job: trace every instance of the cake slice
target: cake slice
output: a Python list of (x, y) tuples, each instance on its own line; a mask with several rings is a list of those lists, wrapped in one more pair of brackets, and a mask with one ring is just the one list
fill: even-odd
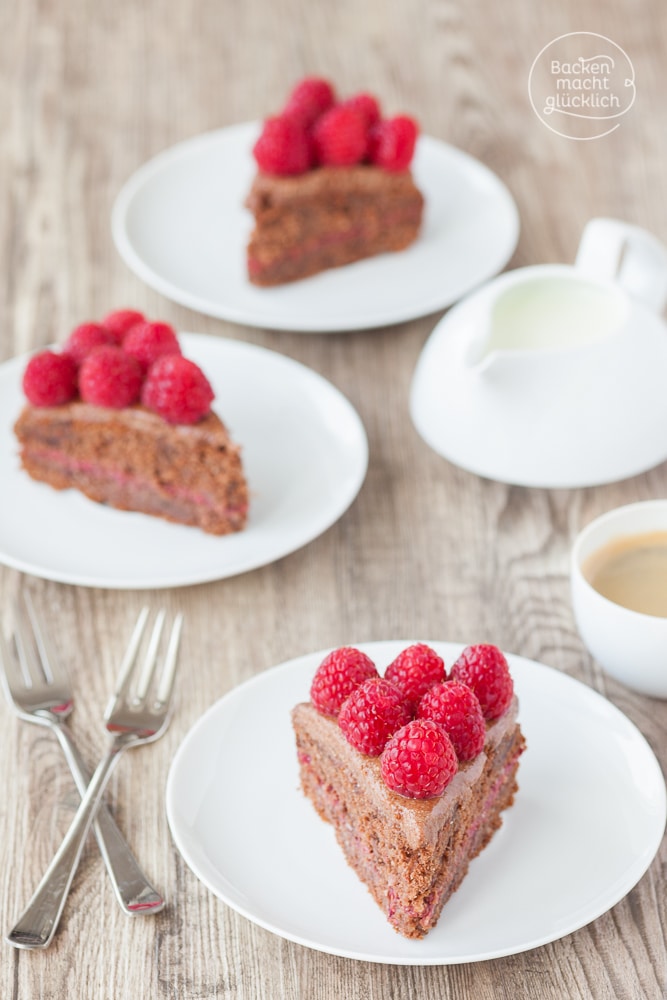
[(344, 168), (325, 167), (294, 177), (277, 177), (262, 173), (256, 176), (246, 203), (256, 219), (248, 247), (248, 272), (252, 283), (267, 286), (298, 280), (326, 269), (348, 264), (377, 254), (403, 250), (416, 240), (421, 225), (423, 198), (408, 171), (392, 173), (370, 165)]
[(172, 425), (140, 404), (118, 410), (96, 406), (77, 400), (57, 407), (24, 407), (15, 425), (15, 432), (21, 446), (21, 465), (32, 478), (58, 489), (75, 488), (93, 500), (119, 509), (139, 512), (200, 528), (209, 533), (219, 535), (241, 530), (247, 521), (248, 495), (238, 446), (234, 444), (221, 420), (212, 412), (194, 425)]
[(259, 169), (245, 203), (256, 222), (247, 247), (248, 280), (259, 286), (279, 285), (381, 253), (401, 251), (415, 241), (420, 230), (424, 201), (409, 170), (417, 137), (417, 126), (413, 119), (403, 115), (383, 120), (375, 97), (364, 93), (339, 103), (329, 82), (309, 77), (295, 87), (281, 115), (267, 119), (253, 151)]
[[(501, 824), (501, 813), (511, 806), (517, 789), (516, 772), (525, 744), (517, 719), (518, 701), (504, 678), (503, 712), (482, 724), (481, 747), (470, 759), (457, 760), (452, 747), (458, 742), (458, 754), (466, 758), (461, 739), (462, 716), (458, 709), (441, 712), (439, 723), (424, 716), (417, 704), (416, 717), (386, 739), (382, 754), (361, 753), (349, 738), (363, 732), (364, 741), (386, 713), (384, 695), (369, 709), (368, 695), (378, 690), (378, 679), (346, 681), (347, 667), (338, 670), (334, 687), (349, 692), (336, 717), (329, 702), (324, 712), (316, 682), (310, 694), (314, 701), (298, 704), (292, 712), (302, 788), (321, 817), (331, 823), (346, 860), (363, 881), (395, 930), (409, 938), (421, 938), (435, 926), (443, 907), (464, 879), (473, 858), (487, 845)], [(440, 776), (440, 785), (427, 785), (433, 778), (433, 762), (424, 765), (426, 796), (414, 795), (422, 778), (419, 761), (411, 760), (413, 784), (399, 793), (386, 782), (397, 760), (400, 774), (404, 775), (406, 754), (419, 754), (420, 739), (427, 737), (426, 757), (433, 748), (430, 739), (448, 740), (448, 726), (454, 737), (446, 751), (446, 774)], [(450, 680), (428, 685), (429, 697), (423, 702), (441, 706), (460, 683), (455, 664)], [(364, 704), (359, 723), (350, 730), (350, 704)], [(474, 651), (490, 647), (468, 647)]]
[(167, 325), (142, 321), (139, 328), (106, 337), (107, 328), (99, 324), (84, 324), (73, 332), (61, 351), (43, 351), (31, 358), (22, 381), (28, 400), (14, 425), (22, 467), (33, 478), (59, 490), (75, 488), (96, 502), (197, 527), (217, 536), (244, 529), (248, 512), (248, 491), (239, 449), (220, 418), (211, 410), (212, 388), (199, 368), (181, 355), (176, 335)]

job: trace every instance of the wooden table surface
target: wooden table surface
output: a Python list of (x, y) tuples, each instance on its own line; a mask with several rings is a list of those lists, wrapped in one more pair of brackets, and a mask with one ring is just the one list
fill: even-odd
[[(124, 304), (186, 329), (264, 346), (313, 367), (346, 394), (361, 415), (371, 444), (368, 476), (357, 499), (336, 525), (299, 552), (236, 578), (160, 592), (91, 589), (40, 580), (0, 567), (0, 612), (5, 633), (10, 632), (14, 596), (29, 589), (71, 666), (78, 702), (72, 725), (91, 764), (106, 744), (99, 719), (129, 630), (145, 598), (186, 612), (178, 706), (170, 730), (157, 745), (127, 754), (112, 779), (108, 799), (133, 848), (170, 902), (159, 917), (129, 920), (118, 910), (93, 841), (88, 844), (60, 932), (47, 953), (26, 953), (0, 944), (0, 996), (8, 1000), (75, 997), (304, 998), (470, 997), (479, 1000), (667, 996), (665, 844), (636, 888), (608, 913), (562, 940), (513, 957), (446, 967), (407, 967), (358, 962), (313, 951), (268, 933), (224, 905), (195, 878), (172, 844), (165, 814), (165, 784), (171, 760), (189, 729), (207, 708), (236, 685), (284, 660), (321, 648), (382, 638), (484, 639), (578, 678), (617, 704), (644, 733), (664, 767), (667, 763), (667, 704), (639, 696), (606, 677), (584, 648), (575, 627), (569, 596), (568, 557), (574, 536), (593, 516), (622, 503), (666, 495), (667, 464), (618, 485), (563, 491), (511, 487), (479, 478), (442, 460), (421, 441), (408, 418), (408, 392), (414, 365), (438, 315), (378, 330), (326, 335), (271, 332), (195, 314), (145, 287), (120, 260), (110, 237), (110, 209), (121, 184), (147, 159), (182, 139), (268, 113), (301, 74), (328, 74), (344, 92), (372, 89), (389, 109), (414, 111), (425, 131), (481, 159), (505, 181), (517, 200), (523, 225), (511, 266), (573, 259), (584, 223), (593, 216), (613, 216), (641, 225), (667, 241), (665, 7), (659, 0), (539, 2), (352, 2), (161, 0), (70, 1), (62, 4), (24, 1), (2, 6), (0, 113), (0, 361), (65, 337), (74, 324)], [(25, 902), (72, 816), (72, 785), (51, 735), (17, 721), (1, 703), (0, 756), (4, 790), (0, 803), (0, 921), (6, 930)], [(613, 134), (594, 141), (574, 141), (548, 131), (529, 106), (527, 82), (532, 61), (550, 40), (577, 29), (601, 33), (624, 47), (636, 68), (637, 102)]]

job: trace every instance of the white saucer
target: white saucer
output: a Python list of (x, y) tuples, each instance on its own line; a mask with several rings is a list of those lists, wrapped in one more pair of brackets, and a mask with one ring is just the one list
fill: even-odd
[[(525, 951), (558, 939), (594, 920), (623, 898), (645, 873), (659, 848), (665, 825), (665, 783), (658, 763), (645, 738), (617, 708), (589, 688), (554, 669), (514, 656), (508, 657), (520, 703), (520, 721), (528, 744), (519, 769), (519, 793), (491, 844), (474, 860), (463, 884), (447, 904), (436, 928), (422, 941), (405, 940), (392, 929), (366, 889), (345, 862), (331, 827), (320, 819), (300, 789), (290, 710), (308, 697), (310, 682), (325, 652), (310, 654), (260, 674), (219, 700), (190, 730), (171, 764), (166, 795), (168, 819), (176, 846), (195, 875), (220, 899), (252, 921), (282, 937), (324, 952), (366, 961), (410, 965), (445, 965), (490, 959)], [(407, 641), (362, 644), (381, 672)], [(450, 666), (461, 650), (461, 644), (431, 643)]]
[[(607, 380), (604, 393), (602, 384), (582, 384), (577, 392), (563, 396), (555, 383), (551, 392), (544, 392), (543, 382), (533, 385), (520, 365), (512, 375), (509, 364), (501, 376), (466, 366), (466, 355), (479, 330), (480, 318), (487, 314), (501, 289), (512, 282), (515, 271), (508, 271), (453, 307), (436, 326), (421, 352), (413, 377), (410, 395), (410, 415), (419, 434), (432, 449), (452, 463), (478, 475), (501, 482), (528, 487), (557, 488), (588, 487), (622, 480), (646, 471), (667, 459), (667, 391), (642, 393), (642, 386), (658, 376), (647, 357), (646, 368), (624, 364), (625, 348), (612, 337), (601, 355), (606, 359), (598, 378)], [(655, 346), (649, 357), (664, 357), (667, 332), (660, 316), (637, 303), (634, 308), (648, 342)], [(642, 405), (633, 407), (631, 415), (624, 408), (624, 399), (642, 399)], [(618, 405), (598, 405), (597, 400), (616, 397)]]
[(0, 367), (0, 562), (36, 576), (82, 586), (132, 589), (174, 587), (229, 577), (277, 560), (310, 542), (334, 523), (351, 504), (365, 479), (368, 457), (367, 437), (358, 415), (346, 398), (320, 375), (285, 356), (246, 343), (194, 334), (181, 334), (183, 354), (200, 364), (216, 392), (214, 407), (240, 445), (251, 497), (249, 519), (245, 531), (221, 537), (138, 513), (120, 511), (93, 502), (74, 490), (56, 491), (31, 479), (20, 467), (17, 442), (11, 429), (24, 403), (20, 382), (27, 358), (18, 356)]
[(112, 232), (119, 254), (137, 276), (165, 296), (202, 313), (243, 324), (296, 331), (329, 332), (376, 327), (401, 322), (442, 309), (503, 268), (516, 246), (519, 228), (517, 208), (507, 189), (489, 169), (463, 152), (433, 138), (420, 137), (414, 163), (414, 175), (427, 200), (422, 234), (414, 245), (401, 253), (383, 255), (274, 289), (252, 287), (246, 276), (245, 248), (253, 221), (243, 204), (256, 169), (251, 150), (260, 125), (245, 123), (193, 138), (164, 152), (140, 168), (123, 186), (112, 211)]

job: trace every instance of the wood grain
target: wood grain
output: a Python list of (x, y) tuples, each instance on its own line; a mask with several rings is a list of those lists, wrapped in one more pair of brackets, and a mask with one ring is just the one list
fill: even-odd
[[(618, 504), (667, 495), (667, 466), (619, 484), (571, 492), (518, 489), (480, 479), (439, 459), (417, 436), (408, 418), (407, 402), (412, 370), (437, 316), (371, 332), (318, 336), (245, 328), (192, 313), (143, 286), (122, 264), (112, 244), (108, 218), (117, 189), (143, 161), (183, 138), (266, 114), (302, 73), (330, 74), (342, 91), (375, 90), (389, 110), (415, 111), (425, 130), (478, 156), (506, 181), (521, 208), (522, 234), (511, 265), (572, 259), (585, 221), (606, 214), (646, 226), (667, 242), (664, 38), (667, 10), (660, 0), (576, 0), (555, 4), (390, 0), (324, 2), (249, 0), (118, 0), (114, 3), (25, 1), (0, 5), (0, 361), (63, 337), (74, 324), (126, 303), (184, 328), (260, 344), (303, 362), (333, 381), (357, 407), (369, 433), (371, 461), (365, 486), (342, 520), (308, 547), (268, 567), (225, 581), (149, 595), (63, 586), (0, 568), (0, 620), (9, 631), (13, 597), (27, 587), (54, 628), (76, 684), (75, 732), (91, 761), (104, 746), (98, 717), (132, 623), (147, 596), (187, 616), (179, 707), (170, 731), (155, 747), (127, 755), (111, 782), (110, 799), (121, 826), (171, 905), (157, 919), (128, 921), (119, 911), (91, 842), (55, 945), (45, 954), (18, 953), (0, 944), (0, 996), (9, 1000), (127, 997), (299, 1000), (378, 1000), (408, 996), (490, 999), (660, 998), (667, 995), (665, 845), (639, 885), (610, 912), (560, 942), (496, 962), (437, 968), (378, 966), (320, 954), (270, 935), (222, 905), (193, 877), (172, 845), (164, 812), (164, 784), (171, 759), (191, 725), (213, 702), (237, 684), (287, 658), (344, 642), (417, 636), (467, 641), (485, 638), (581, 679), (616, 703), (643, 730), (665, 769), (667, 765), (667, 704), (637, 696), (606, 677), (582, 647), (572, 616), (567, 575), (572, 537), (595, 515)], [(10, 926), (72, 816), (72, 786), (48, 734), (17, 722), (1, 704), (0, 752), (5, 791), (0, 800), (0, 921)], [(575, 29), (599, 31), (626, 48), (636, 68), (637, 102), (616, 133), (596, 142), (574, 142), (552, 134), (537, 120), (526, 97), (529, 68), (543, 44)]]

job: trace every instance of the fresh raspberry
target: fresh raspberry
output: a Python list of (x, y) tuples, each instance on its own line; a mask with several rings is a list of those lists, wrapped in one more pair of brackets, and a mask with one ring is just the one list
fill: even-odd
[(335, 94), (332, 86), (327, 80), (316, 77), (306, 77), (294, 87), (285, 106), (284, 113), (299, 120), (306, 128), (310, 127), (315, 121), (335, 103)]
[(401, 115), (378, 123), (371, 130), (369, 140), (369, 156), (371, 163), (388, 170), (399, 171), (407, 169), (413, 157), (418, 133), (418, 127), (415, 121), (410, 117)]
[(158, 358), (149, 370), (142, 389), (141, 400), (143, 404), (173, 424), (194, 424), (210, 411), (210, 406), (214, 398), (214, 393), (205, 375), (195, 363), (178, 354), (168, 354)]
[(145, 318), (143, 314), (135, 310), (125, 309), (114, 311), (108, 314), (102, 321), (101, 325), (111, 333), (118, 344), (122, 343), (125, 336), (133, 326), (139, 323), (144, 322)]
[(305, 128), (300, 121), (287, 115), (269, 118), (264, 123), (262, 131), (253, 148), (253, 154), (260, 170), (273, 175), (293, 175), (303, 173), (310, 168), (312, 160), (312, 150), (310, 141)]
[(353, 690), (343, 703), (339, 713), (339, 724), (349, 743), (363, 754), (374, 756), (380, 755), (390, 737), (411, 719), (412, 713), (400, 690), (394, 685), (382, 678), (374, 677), (365, 681)]
[(63, 345), (63, 352), (67, 354), (75, 361), (76, 365), (80, 366), (86, 357), (94, 350), (102, 346), (116, 344), (115, 339), (112, 333), (99, 324), (95, 323), (85, 323), (76, 327), (71, 333)]
[(172, 326), (163, 322), (153, 322), (143, 321), (133, 326), (127, 333), (122, 344), (123, 350), (135, 358), (139, 363), (144, 373), (160, 357), (167, 354), (181, 354), (181, 349), (175, 332)]
[(31, 404), (38, 407), (53, 406), (64, 404), (74, 398), (77, 392), (77, 369), (74, 360), (68, 355), (45, 350), (31, 357), (26, 367), (22, 382), (24, 393)]
[(417, 719), (408, 723), (390, 738), (381, 756), (381, 771), (383, 779), (390, 789), (410, 798), (424, 799), (438, 796), (443, 792), (458, 770), (458, 763), (455, 751), (449, 736), (439, 724), (431, 720)]
[(360, 93), (341, 102), (341, 106), (353, 108), (362, 115), (367, 129), (375, 125), (380, 120), (381, 114), (379, 103), (375, 97), (367, 93)]
[(331, 108), (316, 121), (312, 132), (316, 158), (319, 164), (333, 166), (349, 166), (360, 163), (364, 159), (367, 149), (367, 131), (364, 116), (355, 108), (339, 105)]
[(466, 647), (453, 666), (450, 675), (452, 680), (458, 680), (472, 689), (479, 700), (485, 719), (492, 720), (501, 716), (509, 706), (513, 696), (513, 684), (506, 659), (497, 647), (486, 643)]
[(478, 698), (468, 686), (456, 681), (435, 684), (423, 696), (418, 706), (417, 717), (425, 719), (430, 719), (440, 724), (450, 737), (459, 761), (471, 760), (479, 754), (484, 746), (486, 734), (486, 725)]
[(395, 684), (402, 692), (405, 698), (409, 700), (415, 708), (421, 697), (431, 685), (445, 680), (445, 666), (443, 661), (433, 649), (421, 642), (405, 648), (385, 670), (385, 678)]
[(337, 716), (343, 703), (356, 687), (371, 677), (377, 678), (378, 674), (375, 666), (367, 655), (352, 647), (341, 647), (330, 652), (324, 659), (316, 671), (310, 690), (310, 697), (315, 707), (321, 714)]
[(85, 402), (99, 406), (120, 409), (135, 403), (140, 395), (142, 375), (138, 362), (119, 347), (107, 345), (97, 348), (86, 357), (79, 370), (79, 390), (81, 397)]

